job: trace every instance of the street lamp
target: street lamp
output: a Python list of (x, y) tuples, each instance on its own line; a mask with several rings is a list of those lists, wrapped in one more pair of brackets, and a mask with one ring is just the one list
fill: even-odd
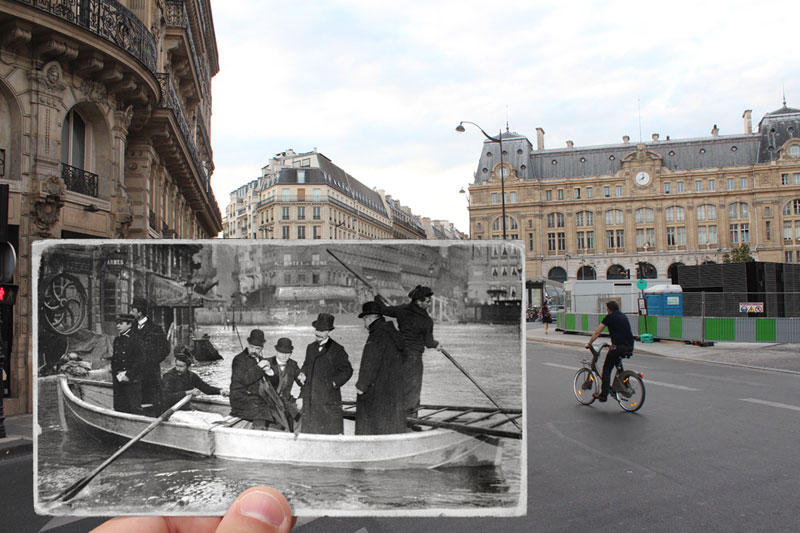
[(499, 171), (501, 179), (501, 195), (502, 217), (503, 240), (506, 240), (506, 221), (505, 198), (504, 184), (505, 170), (503, 162), (502, 131), (501, 129), (497, 137), (491, 136), (487, 133), (476, 123), (468, 121), (461, 121), (455, 129), (458, 133), (462, 133), (466, 130), (463, 126), (464, 123), (470, 124), (478, 128), (484, 135), (488, 139), (499, 144), (500, 156), (500, 169)]

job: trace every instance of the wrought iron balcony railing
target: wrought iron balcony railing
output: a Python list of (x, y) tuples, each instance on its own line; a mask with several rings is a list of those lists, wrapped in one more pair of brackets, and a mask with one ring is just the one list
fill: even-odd
[(66, 164), (62, 163), (62, 179), (64, 180), (67, 190), (81, 194), (98, 198), (98, 175)]
[(139, 61), (155, 75), (157, 69), (157, 47), (153, 36), (146, 27), (131, 11), (115, 0), (15, 0), (20, 3), (25, 4), (83, 28), (123, 49)]
[(207, 72), (196, 51), (194, 40), (185, 5), (184, 0), (166, 0), (166, 11), (165, 15), (167, 26), (181, 28), (187, 32), (189, 45), (191, 50), (192, 60), (196, 71), (206, 89), (209, 90), (209, 79)]

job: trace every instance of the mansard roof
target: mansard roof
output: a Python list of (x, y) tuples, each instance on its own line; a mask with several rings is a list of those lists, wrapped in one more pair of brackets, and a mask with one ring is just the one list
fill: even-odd
[(800, 110), (786, 107), (785, 102), (783, 107), (775, 111), (766, 114), (759, 123), (759, 134), (760, 143), (758, 153), (758, 162), (761, 163), (777, 159), (778, 155), (778, 150), (791, 138), (796, 138), (800, 137)]

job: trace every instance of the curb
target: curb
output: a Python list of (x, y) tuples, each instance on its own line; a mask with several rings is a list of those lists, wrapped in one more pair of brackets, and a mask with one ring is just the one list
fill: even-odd
[(14, 436), (0, 439), (0, 461), (23, 455), (33, 454), (33, 444), (32, 440), (24, 437)]
[[(682, 357), (653, 352), (646, 349), (640, 349), (639, 346), (643, 343), (637, 343), (635, 352), (640, 354), (667, 358), (686, 361), (700, 362), (710, 364), (714, 364), (765, 371), (784, 373), (787, 374), (800, 375), (800, 371), (759, 366), (723, 361), (715, 361), (704, 359)], [(526, 337), (526, 342), (535, 342), (547, 344), (553, 344), (577, 347), (583, 347), (586, 343), (555, 339), (543, 339), (539, 337)]]

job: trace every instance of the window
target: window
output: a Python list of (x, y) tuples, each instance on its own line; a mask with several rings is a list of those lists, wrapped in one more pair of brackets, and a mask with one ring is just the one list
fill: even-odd
[(741, 179), (740, 177), (740, 189), (745, 190), (748, 188), (748, 180), (746, 177), (742, 177)]
[(575, 188), (574, 191), (574, 198), (576, 199), (580, 199), (581, 197), (581, 189), (579, 188)]
[(576, 237), (577, 250), (583, 250), (586, 248), (585, 245), (585, 233), (581, 231), (582, 232), (577, 232)]
[(587, 187), (586, 190), (586, 197), (589, 198), (593, 198), (593, 187)]
[(318, 188), (316, 188), (312, 190), (312, 197), (313, 201), (321, 201), (321, 190)]
[(288, 239), (290, 238), (289, 234), (289, 230), (290, 230), (289, 226), (283, 226), (282, 229), (282, 238), (284, 239)]
[(766, 208), (765, 206), (765, 216), (767, 217), (771, 216), (771, 209), (768, 205)]
[(305, 182), (305, 170), (298, 170), (297, 173), (297, 183), (300, 184), (304, 184)]
[(313, 239), (321, 239), (321, 227), (319, 226), (313, 226), (312, 231)]
[(614, 248), (620, 249), (624, 248), (624, 230), (606, 230), (607, 242), (607, 248), (610, 250), (616, 249)]
[(748, 203), (733, 203), (729, 205), (729, 218), (733, 219), (742, 218), (748, 218)]
[(697, 207), (696, 213), (697, 215), (697, 221), (700, 222), (708, 220), (710, 221), (716, 219), (715, 206), (710, 204), (705, 204)]
[(709, 180), (708, 185), (708, 191), (712, 192), (715, 191), (715, 180)]
[(288, 206), (284, 206), (283, 208), (282, 206), (282, 220), (289, 220), (289, 208)]
[(695, 183), (695, 192), (702, 192), (702, 181), (700, 180), (696, 180)]
[(494, 192), (492, 193), (491, 194), (491, 203), (495, 204), (498, 203), (498, 193)]
[(684, 185), (683, 181), (678, 181), (676, 184), (676, 192), (679, 193), (683, 193), (684, 191)]
[(765, 236), (767, 241), (771, 240), (771, 221), (766, 221), (765, 226)]
[(636, 244), (637, 248), (643, 248), (646, 244), (650, 247), (652, 247), (655, 241), (654, 234), (654, 228), (636, 228)]
[(315, 220), (320, 220), (321, 218), (321, 210), (320, 206), (313, 206), (312, 209), (312, 218)]
[(548, 251), (551, 252), (555, 252), (556, 248), (556, 234), (553, 232), (547, 234), (548, 236)]
[(562, 189), (558, 189), (557, 192), (557, 199), (559, 200), (563, 200), (564, 198), (564, 190)]
[(683, 207), (670, 207), (665, 210), (665, 219), (667, 223), (676, 222), (683, 222), (685, 219), (685, 211)]
[(528, 233), (528, 245), (529, 251), (533, 251), (534, 250), (534, 246), (533, 233)]
[(794, 173), (793, 176), (793, 183), (796, 185), (800, 185), (800, 173)]
[(286, 188), (282, 189), (282, 201), (290, 201), (290, 189)]
[(581, 231), (576, 233), (576, 238), (577, 246), (578, 250), (590, 250), (594, 249), (594, 231), (589, 231), (585, 232)]
[(789, 174), (782, 174), (781, 177), (781, 185), (788, 185), (789, 183)]
[(593, 226), (594, 224), (593, 217), (594, 213), (590, 211), (581, 211), (577, 213), (575, 218), (576, 222), (576, 226), (580, 227), (584, 226)]
[(685, 246), (686, 242), (686, 229), (683, 225), (678, 227), (667, 227), (667, 246)]
[(297, 209), (297, 216), (298, 220), (304, 220), (305, 218), (305, 207), (303, 206), (298, 206)]
[(551, 213), (547, 215), (547, 228), (561, 227), (565, 227), (565, 218), (563, 213)]
[(742, 223), (740, 224), (731, 224), (730, 229), (731, 245), (738, 244), (739, 242), (744, 243), (749, 243), (749, 223)]
[(304, 239), (306, 238), (305, 231), (305, 226), (298, 226), (297, 229), (297, 238), (300, 239)]
[(610, 197), (610, 187), (608, 186), (604, 186), (603, 189), (603, 196), (607, 198)]
[(791, 145), (788, 150), (789, 155), (792, 156), (800, 156), (800, 146), (798, 145)]
[(698, 226), (698, 245), (717, 245), (717, 229), (716, 225), (711, 225), (709, 226)]
[(509, 194), (509, 202), (513, 203), (517, 201), (517, 195), (516, 191), (511, 191)]
[(623, 195), (623, 186), (619, 185), (617, 185), (616, 188), (616, 197), (622, 197)]
[(664, 185), (664, 193), (666, 194), (670, 194), (671, 190), (671, 183), (669, 182), (665, 182)]
[(727, 190), (734, 190), (734, 186), (735, 186), (734, 182), (734, 178), (727, 178)]
[(792, 263), (793, 253), (792, 251), (785, 251), (785, 262), (788, 263)]
[(635, 210), (635, 224), (652, 223), (654, 220), (654, 210), (650, 208), (640, 208)]
[(547, 190), (546, 192), (545, 190), (546, 199), (547, 201), (551, 201), (552, 199), (552, 190)]
[(605, 214), (605, 225), (619, 225), (623, 224), (623, 212), (620, 210), (608, 210)]
[[(505, 216), (506, 224), (506, 229), (518, 229), (518, 224), (516, 220), (512, 217)], [(502, 229), (501, 225), (502, 223), (501, 217), (497, 217), (494, 221), (492, 227), (493, 231), (501, 231)]]
[(557, 235), (558, 251), (565, 251), (566, 247), (565, 240), (565, 233), (560, 231)]
[(61, 162), (69, 166), (84, 170), (88, 170), (85, 165), (85, 160), (87, 140), (87, 128), (86, 124), (80, 115), (73, 109), (67, 113), (64, 119), (62, 129)]

